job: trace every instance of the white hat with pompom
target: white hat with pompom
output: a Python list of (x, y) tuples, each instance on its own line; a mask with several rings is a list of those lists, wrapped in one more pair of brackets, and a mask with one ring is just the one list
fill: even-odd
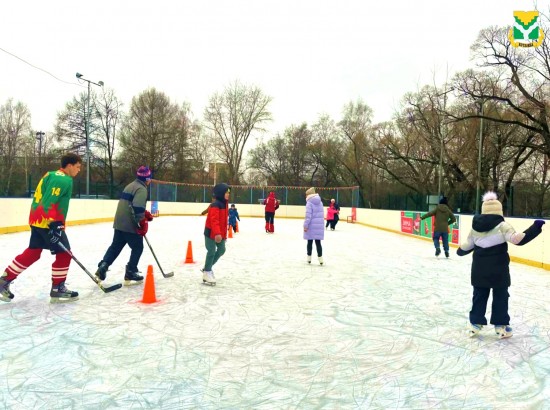
[(498, 215), (503, 216), (502, 204), (497, 198), (497, 194), (492, 191), (488, 191), (483, 195), (482, 200), (483, 201), (481, 211), (482, 214), (494, 214)]

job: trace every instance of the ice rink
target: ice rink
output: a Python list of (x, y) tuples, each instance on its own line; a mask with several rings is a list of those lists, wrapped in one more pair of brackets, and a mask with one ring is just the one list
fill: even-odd
[[(49, 304), (50, 268), (53, 258), (46, 250), (41, 259), (10, 286), (16, 298), (10, 303), (0, 302), (0, 408), (13, 409), (478, 409), (483, 408), (550, 409), (550, 335), (549, 272), (519, 264), (511, 264), (510, 313), (514, 336), (510, 339), (498, 340), (492, 327), (486, 327), (479, 337), (468, 338), (466, 328), (471, 300), (470, 272), (471, 256), (459, 258), (452, 247), (450, 260), (435, 257), (431, 242), (340, 221), (335, 232), (327, 231), (323, 243), (325, 265), (307, 264), (301, 220), (275, 219), (275, 235), (266, 235), (262, 218), (241, 218), (240, 232), (227, 242), (227, 252), (214, 268), (218, 284), (214, 287), (203, 285), (200, 272), (205, 254), (203, 232), (205, 217), (157, 217), (150, 225), (148, 238), (164, 270), (176, 272), (173, 278), (163, 278), (146, 244), (139, 268), (145, 272), (153, 264), (158, 304), (140, 304), (144, 286), (126, 287), (105, 295), (74, 261), (69, 272), (68, 287), (80, 292), (80, 301), (67, 304)], [(93, 273), (112, 239), (111, 223), (67, 227), (74, 255)], [(29, 232), (0, 235), (2, 269), (28, 245)], [(122, 282), (129, 251), (126, 247), (107, 275), (107, 284)], [(184, 264), (188, 241), (192, 241), (195, 264)]]

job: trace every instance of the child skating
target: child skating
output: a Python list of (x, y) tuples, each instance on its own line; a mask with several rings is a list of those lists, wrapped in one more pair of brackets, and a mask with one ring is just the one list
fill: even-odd
[(205, 238), (205, 245), (207, 252), (204, 266), (201, 270), (203, 274), (203, 283), (213, 285), (217, 284), (212, 267), (226, 251), (225, 244), (227, 236), (228, 226), (228, 204), (230, 189), (227, 184), (223, 183), (216, 185), (213, 189), (213, 194), (215, 201), (209, 206), (207, 218), (205, 224), (204, 234)]
[(538, 236), (545, 221), (537, 219), (524, 233), (519, 233), (508, 223), (503, 219), (502, 205), (497, 199), (496, 193), (488, 192), (483, 196), (482, 211), (481, 215), (475, 215), (472, 222), (472, 229), (466, 240), (457, 251), (458, 256), (463, 256), (473, 252), (471, 272), (471, 284), (473, 288), (472, 308), (469, 314), (469, 336), (476, 336), (488, 322), (485, 317), (487, 302), (492, 288), (493, 293), (492, 308), (490, 322), (495, 328), (496, 335), (500, 338), (507, 338), (513, 335), (508, 312), (508, 289), (511, 284), (511, 279), (509, 271), (509, 258), (507, 242), (521, 246), (526, 244)]
[(235, 233), (237, 232), (237, 220), (240, 221), (240, 219), (237, 208), (236, 209), (235, 204), (232, 204), (229, 210), (229, 215), (228, 222), (229, 224), (232, 228)]
[(441, 254), (440, 242), (440, 238), (442, 243), (445, 255), (448, 259), (449, 255), (448, 226), (456, 222), (456, 218), (448, 205), (447, 198), (442, 196), (436, 208), (421, 217), (422, 221), (423, 220), (429, 217), (435, 216), (435, 225), (433, 231), (433, 236), (432, 236), (435, 249), (435, 256), (437, 257)]

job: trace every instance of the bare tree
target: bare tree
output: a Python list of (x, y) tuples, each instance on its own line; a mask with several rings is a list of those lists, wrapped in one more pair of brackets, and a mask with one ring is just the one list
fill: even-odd
[[(531, 133), (540, 135), (540, 139), (533, 139), (529, 144), (550, 156), (550, 125), (549, 120), (550, 94), (550, 44), (547, 36), (540, 46), (526, 51), (521, 48), (515, 48), (511, 45), (507, 35), (508, 28), (491, 27), (481, 31), (476, 41), (472, 47), (474, 57), (485, 71), (478, 71), (470, 70), (457, 74), (454, 81), (455, 85), (465, 96), (481, 102), (492, 101), (494, 105), (502, 105), (506, 107), (507, 116), (494, 116), (486, 114), (479, 114), (463, 117), (461, 119), (474, 117), (507, 124), (516, 124)], [(541, 27), (543, 27), (547, 20), (541, 19)], [(508, 113), (513, 112), (516, 114), (512, 116)]]
[(165, 94), (151, 87), (132, 99), (129, 112), (124, 121), (121, 130), (120, 140), (122, 151), (120, 159), (126, 163), (130, 170), (134, 170), (137, 166), (145, 164), (153, 169), (155, 177), (161, 179), (169, 175), (174, 163), (175, 156), (181, 144), (187, 142), (187, 122), (185, 109), (171, 102)]
[(228, 167), (232, 184), (238, 184), (242, 174), (241, 165), (246, 144), (253, 132), (264, 131), (263, 124), (271, 120), (271, 114), (268, 110), (268, 106), (272, 99), (264, 94), (259, 87), (242, 85), (238, 82), (234, 82), (221, 93), (216, 93), (210, 97), (208, 106), (205, 108), (204, 117), (206, 128), (212, 131), (219, 143), (220, 154)]
[(314, 162), (310, 151), (311, 145), (311, 132), (308, 128), (306, 122), (298, 126), (293, 125), (285, 129), (283, 136), (278, 135), (265, 143), (261, 143), (249, 153), (249, 163), (251, 167), (261, 171), (265, 178), (268, 184), (297, 186), (305, 184), (312, 185), (318, 167)]
[(366, 203), (365, 197), (366, 175), (366, 166), (368, 163), (369, 151), (368, 147), (369, 143), (369, 137), (372, 130), (371, 126), (373, 113), (371, 108), (361, 100), (349, 103), (344, 107), (343, 118), (338, 124), (340, 128), (346, 148), (346, 150), (340, 159), (340, 163), (346, 170), (350, 177), (350, 184), (358, 185), (360, 189), (359, 193), (361, 205)]
[(107, 178), (111, 188), (115, 185), (114, 177), (114, 164), (115, 152), (117, 145), (117, 132), (119, 127), (119, 123), (123, 115), (121, 111), (122, 105), (112, 89), (106, 89), (102, 87), (102, 92), (96, 96), (94, 104), (94, 117), (97, 122), (97, 132), (96, 130), (92, 151), (96, 152), (96, 162), (98, 163), (100, 172)]
[(6, 103), (0, 107), (0, 156), (2, 160), (0, 164), (0, 174), (4, 176), (2, 191), (5, 195), (10, 195), (12, 176), (15, 170), (16, 158), (19, 153), (23, 153), (25, 145), (25, 141), (31, 133), (31, 115), (26, 105), (20, 102), (14, 103), (12, 99), (8, 99)]

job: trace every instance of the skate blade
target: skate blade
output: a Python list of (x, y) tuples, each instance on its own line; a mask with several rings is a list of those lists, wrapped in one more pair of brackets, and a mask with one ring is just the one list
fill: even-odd
[(0, 296), (0, 300), (4, 302), (11, 302), (12, 300), (12, 298), (6, 297), (4, 296)]
[(77, 300), (80, 298), (77, 296), (75, 297), (68, 298), (56, 297), (51, 297), (50, 302), (51, 303), (53, 304), (66, 303), (72, 302)]
[(124, 280), (124, 285), (127, 286), (131, 286), (138, 285), (143, 283), (143, 280), (139, 281), (129, 280)]
[(209, 282), (203, 279), (203, 285), (215, 286), (216, 284), (216, 282)]

